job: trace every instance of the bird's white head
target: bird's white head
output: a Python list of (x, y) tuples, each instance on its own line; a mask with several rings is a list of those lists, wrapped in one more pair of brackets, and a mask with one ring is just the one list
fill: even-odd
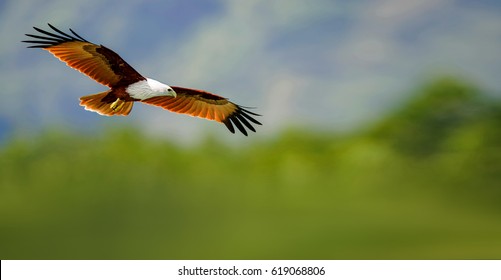
[(154, 97), (159, 96), (167, 96), (176, 97), (177, 95), (175, 91), (169, 86), (153, 79), (147, 78), (146, 80), (142, 80), (138, 82), (132, 84), (127, 87), (126, 91), (131, 97), (139, 100), (143, 100)]
[(175, 91), (169, 86), (153, 79), (147, 78), (147, 82), (152, 91), (156, 93), (154, 94), (157, 96), (169, 96), (176, 97), (177, 95)]

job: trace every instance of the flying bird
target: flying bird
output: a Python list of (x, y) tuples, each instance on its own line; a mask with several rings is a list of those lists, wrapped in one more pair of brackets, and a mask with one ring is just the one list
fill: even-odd
[(111, 89), (95, 94), (80, 97), (80, 103), (86, 110), (93, 111), (106, 116), (120, 115), (125, 116), (129, 114), (132, 109), (134, 102), (138, 101), (151, 105), (157, 106), (170, 111), (216, 121), (224, 124), (233, 133), (235, 132), (234, 125), (242, 133), (247, 136), (246, 128), (255, 132), (254, 124), (261, 125), (253, 116), (261, 116), (248, 110), (249, 108), (238, 105), (221, 96), (202, 90), (167, 85), (153, 79), (145, 77), (139, 73), (115, 52), (107, 47), (89, 42), (71, 29), (69, 34), (61, 31), (49, 23), (52, 32), (33, 27), (39, 34), (24, 34), (37, 40), (21, 41), (32, 45), (27, 48), (41, 48), (48, 51), (72, 68), (77, 70)]

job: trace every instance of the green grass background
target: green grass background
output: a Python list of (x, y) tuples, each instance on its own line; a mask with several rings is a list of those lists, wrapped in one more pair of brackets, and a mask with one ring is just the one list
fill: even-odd
[(501, 258), (501, 107), (498, 100), (490, 98), (475, 87), (451, 78), (442, 78), (415, 89), (413, 97), (406, 104), (355, 133), (341, 134), (292, 129), (272, 138), (263, 138), (240, 145), (229, 145), (210, 137), (193, 146), (182, 146), (168, 140), (153, 139), (132, 128), (111, 129), (92, 135), (53, 130), (34, 136), (9, 138), (0, 148), (0, 259), (497, 259)]

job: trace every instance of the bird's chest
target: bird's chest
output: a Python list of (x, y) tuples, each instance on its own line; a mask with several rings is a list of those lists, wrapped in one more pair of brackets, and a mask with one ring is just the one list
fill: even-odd
[(145, 81), (141, 81), (131, 84), (125, 88), (125, 93), (129, 95), (132, 98), (138, 100), (142, 100), (157, 96), (158, 94), (156, 91), (151, 88), (149, 84)]

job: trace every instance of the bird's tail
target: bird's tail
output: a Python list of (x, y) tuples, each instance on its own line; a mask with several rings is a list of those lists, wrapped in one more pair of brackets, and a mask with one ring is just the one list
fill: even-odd
[(110, 90), (96, 94), (90, 95), (80, 97), (80, 105), (85, 107), (86, 110), (95, 112), (102, 115), (110, 116), (117, 115), (121, 115), (125, 116), (129, 114), (133, 106), (133, 101), (127, 101), (117, 98), (113, 98), (113, 96), (107, 96), (112, 92)]

